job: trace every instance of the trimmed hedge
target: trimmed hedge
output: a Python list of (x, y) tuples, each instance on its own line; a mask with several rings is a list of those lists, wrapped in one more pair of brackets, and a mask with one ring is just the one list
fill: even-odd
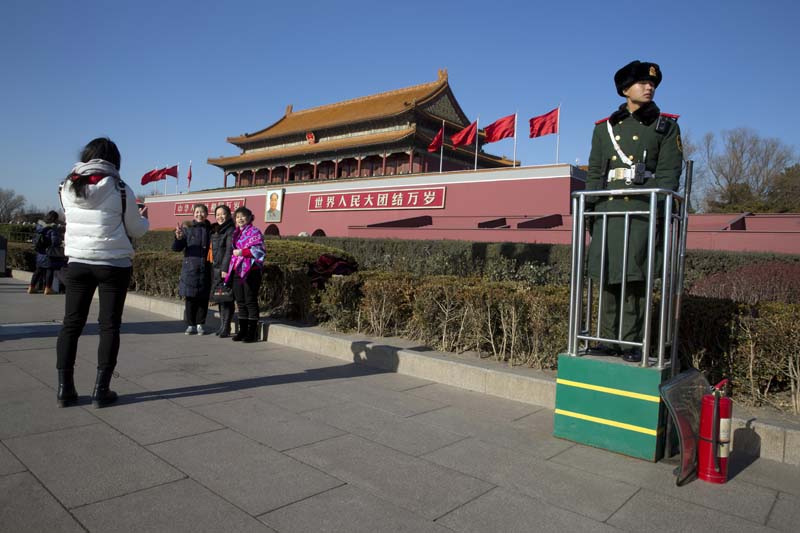
[[(519, 282), (493, 282), (481, 279), (444, 276), (415, 277), (410, 275), (367, 272), (333, 280), (322, 293), (319, 318), (335, 329), (374, 335), (397, 335), (420, 341), (438, 350), (458, 352), (470, 351), (513, 365), (524, 365), (542, 369), (556, 369), (558, 353), (565, 350), (568, 324), (569, 288), (564, 286), (539, 287)], [(747, 305), (724, 299), (687, 295), (683, 299), (679, 337), (682, 368), (692, 366), (705, 372), (712, 384), (726, 376), (731, 379), (735, 399), (750, 404), (770, 404), (781, 409), (800, 412), (800, 334), (800, 305), (770, 302)]]
[[(345, 251), (354, 256), (364, 270), (403, 271), (419, 276), (430, 275), (445, 275), (485, 277), (497, 281), (523, 281), (535, 284), (569, 284), (572, 247), (568, 245), (514, 243), (481, 243), (447, 240), (419, 240), (373, 239), (335, 237), (288, 237), (283, 240), (299, 240), (327, 244)], [(732, 271), (748, 265), (776, 263), (800, 264), (800, 255), (762, 253), (689, 250), (686, 255), (685, 268), (686, 287), (690, 287), (697, 281), (713, 274)]]

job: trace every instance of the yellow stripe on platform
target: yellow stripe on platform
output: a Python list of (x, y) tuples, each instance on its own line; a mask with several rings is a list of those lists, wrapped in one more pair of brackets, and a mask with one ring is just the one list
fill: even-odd
[(557, 384), (592, 390), (609, 394), (612, 394), (656, 403), (660, 403), (660, 398), (656, 396), (633, 392), (596, 385), (557, 378)]
[(555, 409), (555, 413), (561, 415), (597, 423), (627, 430), (641, 433), (652, 436), (657, 436), (658, 432), (659, 431), (642, 427), (610, 420), (559, 409)]

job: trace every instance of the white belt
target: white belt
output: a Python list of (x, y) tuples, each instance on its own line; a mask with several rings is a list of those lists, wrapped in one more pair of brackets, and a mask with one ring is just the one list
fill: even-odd
[[(607, 178), (609, 182), (620, 180), (624, 180), (629, 181), (633, 179), (634, 175), (634, 170), (629, 168), (622, 167), (609, 170)], [(644, 177), (647, 179), (651, 178), (654, 176), (652, 172), (648, 171), (644, 171)]]

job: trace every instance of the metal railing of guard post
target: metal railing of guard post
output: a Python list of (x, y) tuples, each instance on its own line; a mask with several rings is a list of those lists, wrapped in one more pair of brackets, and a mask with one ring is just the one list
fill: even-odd
[[(587, 191), (579, 191), (572, 194), (573, 227), (568, 352), (570, 356), (579, 356), (586, 352), (592, 342), (616, 345), (626, 348), (639, 348), (642, 352), (641, 367), (655, 365), (661, 370), (677, 359), (677, 333), (685, 251), (687, 206), (683, 196), (674, 191), (666, 189), (649, 188)], [(615, 338), (601, 337), (603, 314), (603, 289), (608, 278), (608, 264), (616, 260), (621, 264), (620, 307), (624, 305), (629, 282), (628, 277), (629, 247), (631, 221), (647, 221), (647, 249), (645, 277), (645, 302), (642, 338), (637, 340), (624, 340), (624, 314), (620, 309)], [(648, 201), (648, 208), (634, 211), (586, 211), (587, 198), (599, 199), (615, 197), (643, 198)], [(594, 231), (594, 238), (601, 238), (597, 299), (593, 297), (593, 277), (587, 274), (586, 225), (591, 218), (596, 229), (600, 224), (600, 231)], [(623, 257), (608, 257), (608, 223), (616, 218), (623, 220)], [(651, 327), (656, 293), (656, 246), (661, 246), (662, 253), (657, 328), (653, 332)], [(687, 195), (691, 185), (691, 162), (687, 162)], [(594, 329), (591, 325), (596, 314), (597, 322)]]

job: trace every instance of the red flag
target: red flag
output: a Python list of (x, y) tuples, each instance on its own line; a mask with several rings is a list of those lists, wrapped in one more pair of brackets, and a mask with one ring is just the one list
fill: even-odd
[(485, 142), (488, 143), (496, 142), (502, 139), (515, 136), (515, 125), (516, 115), (513, 114), (499, 119), (485, 128)]
[(560, 107), (553, 110), (543, 115), (531, 118), (530, 121), (530, 138), (533, 138), (550, 134), (558, 133), (558, 124)]
[(158, 181), (165, 178), (165, 174), (163, 174), (163, 169), (153, 169), (143, 175), (141, 181), (141, 185), (145, 185), (148, 183)]
[(177, 178), (178, 176), (178, 165), (173, 166), (168, 168), (165, 168), (164, 171), (165, 176), (167, 175), (172, 176)]
[(474, 143), (476, 138), (477, 130), (477, 120), (451, 137), (451, 140), (454, 147), (462, 145), (468, 145)]
[(192, 172), (191, 163), (190, 163), (188, 172), (187, 177), (189, 187), (192, 179)]
[(442, 127), (432, 141), (428, 148), (428, 152), (436, 152), (442, 147), (443, 141), (444, 129), (443, 125)]

